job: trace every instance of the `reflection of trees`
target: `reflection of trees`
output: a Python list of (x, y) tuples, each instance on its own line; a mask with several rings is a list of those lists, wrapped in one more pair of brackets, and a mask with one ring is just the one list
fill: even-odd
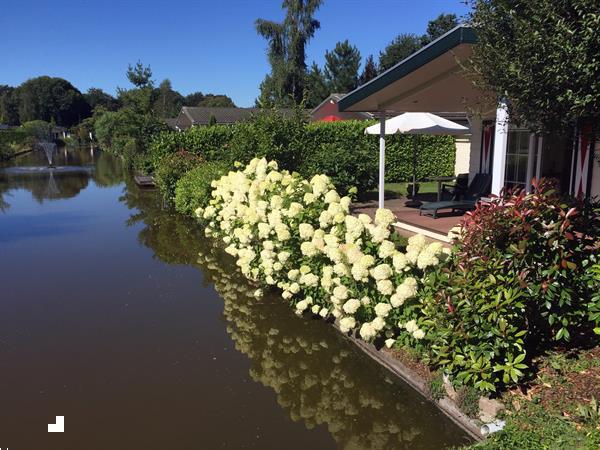
[(45, 200), (54, 199), (63, 199), (75, 197), (82, 190), (88, 186), (90, 174), (86, 172), (75, 172), (65, 173), (47, 171), (38, 173), (21, 173), (13, 175), (5, 174), (0, 182), (0, 194), (7, 192), (10, 189), (24, 189), (30, 192), (34, 199), (41, 203)]
[(95, 151), (96, 156), (95, 161), (95, 170), (92, 176), (96, 184), (101, 187), (108, 187), (116, 185), (122, 182), (124, 178), (124, 174), (123, 163), (121, 159), (107, 153)]
[(320, 321), (296, 317), (288, 306), (277, 297), (267, 296), (259, 301), (253, 297), (256, 288), (241, 276), (232, 260), (212, 241), (204, 237), (196, 223), (182, 216), (161, 208), (160, 196), (155, 192), (145, 192), (138, 189), (128, 180), (128, 188), (123, 199), (130, 208), (136, 208), (140, 211), (130, 218), (130, 223), (144, 223), (139, 235), (140, 241), (154, 250), (156, 256), (168, 263), (195, 264), (202, 270), (205, 283), (212, 283), (224, 301), (224, 313), (227, 323), (227, 330), (234, 342), (237, 350), (247, 355), (252, 364), (250, 374), (252, 378), (276, 392), (278, 402), (294, 421), (301, 421), (309, 428), (324, 424), (342, 449), (421, 449), (438, 448), (463, 443), (461, 432), (430, 404), (409, 388), (399, 383), (386, 372)]

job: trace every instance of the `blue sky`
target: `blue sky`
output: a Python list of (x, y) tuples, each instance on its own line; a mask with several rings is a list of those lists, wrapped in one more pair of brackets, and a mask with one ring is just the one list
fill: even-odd
[[(174, 88), (184, 94), (196, 91), (228, 94), (238, 106), (251, 106), (258, 93), (258, 86), (270, 68), (266, 58), (266, 41), (256, 34), (253, 23), (257, 17), (280, 21), (283, 17), (280, 0), (222, 0), (218, 1), (132, 0), (0, 0), (0, 41), (2, 45), (2, 62), (0, 66), (0, 84), (17, 85), (29, 78), (40, 75), (61, 76), (83, 91), (97, 86), (113, 94), (117, 87), (128, 87), (125, 72), (128, 64), (138, 61), (151, 65), (155, 80), (170, 79)], [(359, 48), (363, 58), (372, 52), (375, 56), (400, 32), (423, 33), (429, 20), (443, 12), (464, 15), (469, 10), (460, 0), (326, 0), (316, 16), (321, 22), (321, 27), (307, 48), (307, 63), (314, 61), (323, 66), (325, 50), (332, 49), (337, 41), (347, 39)]]

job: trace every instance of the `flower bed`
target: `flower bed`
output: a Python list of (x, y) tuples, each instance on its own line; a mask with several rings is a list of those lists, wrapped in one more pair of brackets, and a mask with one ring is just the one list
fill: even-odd
[(401, 335), (404, 343), (424, 339), (426, 331), (418, 324), (415, 306), (418, 302), (417, 291), (424, 275), (448, 255), (440, 243), (427, 243), (424, 237), (418, 235), (410, 239), (404, 252), (394, 244), (391, 226), (395, 216), (387, 209), (378, 209), (374, 221), (364, 213), (356, 217), (349, 214), (350, 197), (340, 197), (327, 176), (317, 175), (308, 181), (295, 174), (278, 170), (276, 163), (254, 158), (243, 171), (231, 172), (213, 183), (213, 198), (208, 206), (196, 213), (207, 221), (206, 234), (221, 238), (227, 245), (226, 251), (237, 259), (237, 264), (246, 277), (267, 286), (277, 286), (299, 315), (309, 311), (324, 318), (336, 318), (343, 332), (355, 332), (366, 341), (382, 339), (390, 348)]

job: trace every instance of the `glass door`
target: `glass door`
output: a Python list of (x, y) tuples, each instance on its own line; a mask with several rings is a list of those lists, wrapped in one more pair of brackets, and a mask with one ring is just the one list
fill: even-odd
[(508, 135), (508, 141), (506, 159), (505, 182), (505, 187), (510, 188), (524, 188), (529, 191), (531, 179), (528, 180), (528, 175), (534, 172), (532, 165), (536, 159), (530, 156), (530, 147), (535, 152), (535, 136), (532, 140), (532, 133), (528, 130), (510, 129)]

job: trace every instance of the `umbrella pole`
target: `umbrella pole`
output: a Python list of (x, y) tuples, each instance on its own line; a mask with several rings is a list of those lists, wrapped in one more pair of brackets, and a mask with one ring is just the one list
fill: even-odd
[(412, 193), (413, 201), (415, 200), (416, 192), (416, 176), (417, 154), (417, 135), (413, 135), (413, 178)]
[(384, 208), (385, 178), (385, 121), (386, 119), (384, 111), (380, 111), (380, 123), (379, 162), (379, 197), (378, 208)]

